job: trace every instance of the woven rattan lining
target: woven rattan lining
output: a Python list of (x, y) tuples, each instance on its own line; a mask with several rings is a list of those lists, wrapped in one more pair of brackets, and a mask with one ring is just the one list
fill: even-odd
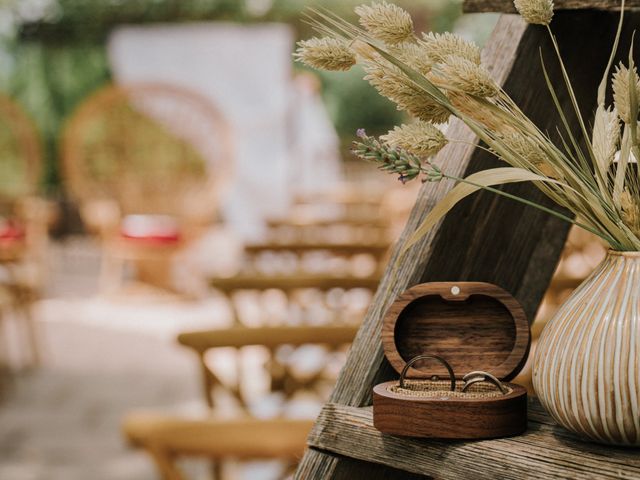
[(428, 398), (435, 397), (442, 397), (472, 399), (484, 399), (501, 397), (514, 391), (509, 386), (505, 385), (508, 393), (504, 394), (494, 385), (489, 383), (478, 383), (471, 385), (463, 394), (462, 389), (465, 384), (461, 381), (456, 382), (456, 391), (450, 391), (450, 381), (412, 380), (405, 380), (404, 384), (404, 388), (400, 388), (398, 384), (388, 387), (388, 391), (398, 394), (415, 397), (424, 397)]

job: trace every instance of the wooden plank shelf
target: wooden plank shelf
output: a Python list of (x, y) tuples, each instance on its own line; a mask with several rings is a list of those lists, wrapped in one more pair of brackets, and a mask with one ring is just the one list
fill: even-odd
[(353, 407), (332, 403), (325, 405), (308, 439), (309, 447), (323, 452), (352, 458), (442, 480), (458, 480), (464, 478), (495, 480), (503, 479), (513, 480), (537, 478), (554, 479), (631, 479), (640, 478), (640, 456), (636, 449), (613, 448), (581, 441), (556, 425), (534, 398), (529, 400), (529, 426), (526, 433), (517, 437), (470, 442), (415, 439), (385, 435), (373, 428), (372, 407)]
[[(620, 11), (621, 0), (554, 0), (554, 10), (568, 10), (589, 9), (615, 11)], [(513, 13), (517, 13), (512, 0), (465, 0), (463, 6), (463, 12), (468, 13), (492, 12)], [(640, 0), (626, 0), (626, 9), (640, 9)]]

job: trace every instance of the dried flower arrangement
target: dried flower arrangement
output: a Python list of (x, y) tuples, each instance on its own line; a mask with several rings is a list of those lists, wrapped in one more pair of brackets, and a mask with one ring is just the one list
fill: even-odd
[[(372, 138), (360, 129), (352, 151), (359, 157), (377, 163), (382, 170), (397, 174), (403, 183), (418, 178), (431, 182), (452, 180), (458, 183), (427, 216), (410, 241), (406, 249), (421, 238), (461, 199), (481, 189), (533, 206), (581, 227), (604, 239), (616, 251), (640, 251), (640, 181), (636, 158), (640, 159), (638, 120), (640, 109), (640, 80), (630, 51), (628, 66), (619, 64), (612, 76), (614, 106), (605, 106), (605, 94), (620, 36), (623, 14), (609, 62), (598, 91), (598, 103), (593, 127), (590, 132), (579, 108), (550, 25), (553, 15), (553, 0), (514, 0), (515, 7), (527, 22), (544, 26), (549, 33), (584, 138), (576, 138), (570, 130), (553, 85), (547, 77), (548, 88), (562, 119), (561, 142), (557, 145), (529, 119), (491, 77), (480, 61), (480, 50), (475, 44), (451, 33), (415, 35), (411, 16), (399, 7), (384, 1), (356, 7), (361, 26), (353, 25), (325, 10), (313, 10), (309, 20), (323, 37), (300, 42), (295, 57), (307, 65), (318, 69), (347, 70), (357, 63), (363, 66), (367, 80), (383, 95), (416, 120), (412, 123), (400, 126), (379, 138)], [(444, 168), (433, 163), (433, 157), (453, 139), (447, 139), (440, 126), (452, 116), (459, 118), (472, 130), (493, 154), (510, 166), (485, 170), (463, 178), (448, 175)], [(531, 181), (555, 202), (575, 214), (575, 219), (494, 187), (504, 184)]]

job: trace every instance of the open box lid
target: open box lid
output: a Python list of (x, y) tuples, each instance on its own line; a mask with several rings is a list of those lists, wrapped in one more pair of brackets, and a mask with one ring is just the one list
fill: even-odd
[[(383, 320), (382, 341), (385, 355), (395, 370), (400, 373), (407, 362), (419, 355), (437, 355), (448, 361), (458, 379), (471, 371), (482, 370), (492, 374), (501, 380), (507, 381), (515, 377), (524, 366), (529, 352), (530, 342), (530, 328), (523, 309), (511, 295), (496, 285), (477, 282), (436, 282), (417, 285), (402, 293), (390, 307)], [(446, 379), (449, 375), (444, 367), (434, 360), (425, 360), (409, 370), (407, 378), (427, 379), (436, 375)]]

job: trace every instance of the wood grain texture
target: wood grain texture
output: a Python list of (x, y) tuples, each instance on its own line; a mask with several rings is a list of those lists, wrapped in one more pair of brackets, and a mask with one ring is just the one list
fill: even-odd
[[(372, 407), (357, 408), (334, 404), (327, 404), (321, 413), (308, 441), (316, 455), (342, 455), (377, 464), (387, 465), (413, 473), (444, 480), (458, 480), (466, 478), (477, 480), (522, 480), (539, 479), (560, 480), (627, 479), (640, 478), (640, 457), (635, 450), (603, 447), (580, 441), (564, 430), (556, 426), (535, 400), (529, 400), (529, 428), (523, 435), (511, 438), (477, 441), (453, 441), (412, 439), (382, 434), (373, 427)], [(328, 476), (318, 477), (309, 476), (305, 478), (332, 478)]]
[[(523, 309), (511, 295), (497, 286), (481, 282), (435, 282), (415, 286), (402, 293), (393, 303), (384, 317), (381, 337), (385, 356), (399, 374), (410, 359), (423, 354), (437, 355), (447, 360), (453, 369), (457, 378), (462, 378), (465, 374), (475, 370), (487, 371), (499, 378), (507, 380), (515, 377), (526, 361), (530, 343), (529, 325)], [(435, 362), (423, 363), (419, 368), (411, 368), (407, 374), (412, 378), (429, 378), (434, 375), (447, 376), (447, 370)]]
[[(620, 0), (554, 0), (554, 10), (566, 10), (589, 9), (616, 11), (620, 11)], [(463, 4), (463, 12), (468, 13), (489, 12), (516, 13), (512, 0), (465, 0)], [(626, 0), (626, 8), (631, 9), (640, 9), (640, 0)]]
[(376, 429), (386, 434), (420, 438), (459, 439), (480, 439), (506, 437), (523, 433), (527, 427), (527, 390), (518, 385), (504, 383), (512, 390), (507, 395), (493, 398), (450, 398), (445, 396), (429, 398), (410, 397), (388, 390), (397, 384), (396, 380), (374, 386), (373, 401), (373, 422)]
[[(341, 472), (333, 477), (337, 480), (353, 480), (357, 479), (376, 480), (393, 480), (399, 478), (403, 480), (424, 480), (428, 478), (423, 475), (416, 474), (376, 464), (369, 463), (351, 458), (342, 457), (341, 460), (343, 467)], [(317, 477), (304, 477), (310, 479), (315, 478), (320, 479), (324, 479), (323, 472), (313, 472)]]
[[(513, 294), (523, 307), (528, 317), (533, 318), (552, 275), (566, 238), (567, 225), (553, 217), (488, 194), (475, 195), (455, 207), (445, 219), (412, 248), (408, 256), (393, 270), (404, 245), (428, 212), (451, 189), (450, 183), (424, 184), (403, 234), (392, 253), (391, 260), (337, 383), (331, 401), (341, 405), (356, 407), (370, 405), (373, 386), (398, 376), (384, 358), (380, 340), (383, 315), (397, 295), (409, 286), (428, 281), (483, 281), (496, 284)], [(558, 65), (552, 61), (552, 49), (543, 29), (527, 25), (518, 16), (502, 15), (483, 53), (483, 60), (496, 80), (543, 131), (553, 131), (560, 122), (549, 97), (539, 63), (540, 48), (544, 55), (551, 79), (557, 85), (563, 84)], [(585, 11), (581, 12), (557, 12), (554, 26), (567, 69), (574, 80), (576, 96), (588, 118), (593, 111), (597, 88), (608, 59), (608, 51), (615, 34), (617, 15), (610, 12)], [(435, 162), (445, 165), (449, 174), (461, 176), (499, 164), (487, 153), (462, 143), (452, 143), (441, 152)], [(295, 478), (341, 478), (348, 472), (358, 479), (358, 474), (336, 456), (309, 448), (299, 467)], [(388, 463), (396, 468), (411, 470), (417, 458), (434, 453), (397, 450), (396, 460)], [(449, 137), (474, 144), (478, 140), (461, 122), (453, 121), (448, 132)], [(550, 205), (539, 192), (527, 184), (509, 186), (507, 191)], [(363, 455), (377, 434), (370, 430), (371, 438), (360, 438), (345, 455)], [(637, 14), (628, 15), (621, 45), (629, 45), (632, 28), (640, 23)], [(570, 102), (564, 89), (558, 88), (560, 101), (566, 112), (570, 112)], [(329, 435), (329, 431), (320, 426), (312, 432), (311, 439)], [(575, 119), (569, 115), (574, 136), (580, 134)], [(467, 473), (474, 472), (483, 456), (473, 455), (474, 470), (468, 469)], [(537, 454), (544, 458), (548, 450), (540, 444)], [(536, 471), (532, 470), (519, 478), (530, 478)], [(499, 458), (499, 465), (505, 468), (505, 459)], [(433, 460), (442, 463), (436, 452)], [(500, 474), (490, 478), (510, 478)], [(335, 436), (348, 436), (338, 431)], [(511, 456), (516, 465), (520, 460)], [(532, 455), (525, 451), (524, 459)]]

